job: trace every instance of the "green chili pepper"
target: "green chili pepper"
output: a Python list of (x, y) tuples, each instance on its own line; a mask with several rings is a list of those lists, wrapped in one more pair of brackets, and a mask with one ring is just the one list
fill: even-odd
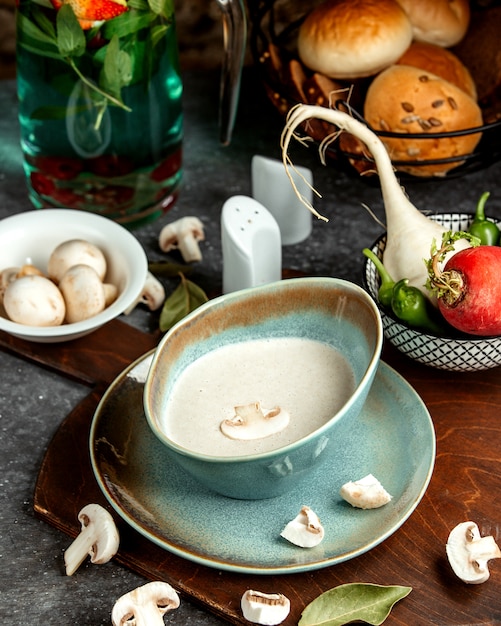
[(401, 279), (394, 285), (391, 306), (393, 311), (396, 316), (411, 327), (427, 330), (437, 334), (443, 334), (444, 330), (430, 315), (428, 302), (425, 296), (418, 288), (408, 285), (409, 279)]
[(381, 261), (369, 248), (363, 249), (363, 254), (373, 262), (377, 269), (381, 280), (381, 283), (378, 292), (378, 298), (380, 303), (384, 306), (391, 307), (391, 304), (395, 282), (391, 277)]
[(469, 233), (479, 238), (482, 245), (498, 245), (500, 238), (500, 230), (496, 224), (485, 217), (485, 205), (490, 193), (488, 192), (483, 193), (478, 202), (474, 219), (469, 229)]

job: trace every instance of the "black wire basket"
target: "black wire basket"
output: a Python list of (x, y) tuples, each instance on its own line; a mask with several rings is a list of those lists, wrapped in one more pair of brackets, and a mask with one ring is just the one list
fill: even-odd
[[(250, 26), (250, 42), (251, 52), (269, 99), (284, 116), (294, 105), (305, 101), (297, 83), (302, 79), (310, 80), (313, 73), (301, 64), (296, 48), (298, 30), (307, 13), (322, 0), (313, 1), (306, 6), (301, 0), (247, 0)], [(418, 180), (453, 178), (486, 168), (501, 159), (501, 105), (499, 119), (494, 119), (478, 127), (449, 132), (436, 132), (410, 133), (405, 135), (405, 140), (422, 141), (482, 133), (481, 139), (472, 153), (444, 158), (399, 161), (391, 160), (400, 177)], [(343, 139), (329, 143), (325, 151), (326, 158), (335, 161), (337, 166), (350, 172), (365, 175), (375, 173), (372, 158), (356, 140), (352, 140), (343, 132)], [(363, 108), (363, 97), (371, 79), (358, 80), (355, 92), (349, 83), (345, 83), (345, 91), (340, 93), (339, 98), (324, 105), (346, 111), (369, 126), (360, 113)], [(319, 143), (336, 129), (325, 123), (315, 121), (303, 127), (304, 134)], [(388, 137), (402, 140), (402, 133), (384, 132), (370, 128), (383, 140)], [(428, 175), (431, 165), (435, 170), (448, 169), (436, 176)], [(345, 95), (357, 92), (354, 101)]]

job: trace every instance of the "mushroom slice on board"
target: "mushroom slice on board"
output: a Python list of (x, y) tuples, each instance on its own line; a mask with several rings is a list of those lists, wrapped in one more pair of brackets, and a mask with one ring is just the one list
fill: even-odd
[(450, 533), (446, 546), (446, 551), (449, 562), (455, 574), (466, 583), (475, 584), (483, 583), (489, 578), (490, 574), (487, 563), (490, 559), (501, 558), (501, 551), (492, 536), (481, 537), (478, 525), (470, 520), (457, 525)]
[(281, 533), (281, 536), (290, 542), (300, 547), (309, 548), (314, 547), (320, 543), (324, 537), (324, 529), (316, 513), (309, 506), (303, 506), (297, 516), (293, 520), (288, 523)]
[(119, 534), (113, 519), (109, 512), (98, 504), (88, 504), (80, 511), (78, 518), (81, 524), (81, 532), (65, 552), (64, 557), (67, 575), (71, 576), (83, 562), (89, 554), (93, 564), (102, 564), (107, 562), (118, 552), (119, 542)]
[(179, 596), (172, 586), (165, 582), (161, 581), (153, 581), (137, 588), (120, 597), (116, 602), (112, 611), (112, 622), (113, 626), (125, 626), (132, 624), (135, 626), (164, 626), (163, 615), (169, 611), (178, 608), (180, 603)]
[(367, 509), (378, 508), (388, 503), (392, 498), (379, 481), (371, 474), (368, 475), (358, 480), (345, 483), (340, 490), (340, 495), (349, 503), (356, 508)]
[(248, 621), (266, 626), (272, 626), (280, 624), (288, 615), (290, 611), (290, 602), (288, 598), (282, 594), (276, 593), (268, 594), (252, 590), (247, 590), (243, 595), (241, 599), (241, 607), (244, 618)]

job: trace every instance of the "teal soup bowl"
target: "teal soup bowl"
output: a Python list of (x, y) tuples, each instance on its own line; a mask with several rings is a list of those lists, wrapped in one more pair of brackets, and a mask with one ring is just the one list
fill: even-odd
[(382, 323), (378, 308), (368, 293), (357, 285), (340, 279), (311, 277), (292, 279), (234, 292), (209, 301), (187, 316), (165, 334), (154, 353), (144, 389), (144, 408), (148, 424), (175, 462), (207, 488), (225, 496), (241, 499), (260, 499), (280, 496), (308, 479), (313, 471), (326, 471), (336, 459), (342, 438), (363, 407), (378, 367), (383, 339)]

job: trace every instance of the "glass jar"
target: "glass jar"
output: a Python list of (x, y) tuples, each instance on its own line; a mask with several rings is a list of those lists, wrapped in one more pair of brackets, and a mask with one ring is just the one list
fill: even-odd
[(175, 201), (182, 172), (182, 83), (180, 73), (173, 4), (171, 0), (20, 0), (17, 13), (17, 72), (21, 141), (30, 198), (36, 208), (56, 206), (97, 212), (132, 228), (165, 214)]

